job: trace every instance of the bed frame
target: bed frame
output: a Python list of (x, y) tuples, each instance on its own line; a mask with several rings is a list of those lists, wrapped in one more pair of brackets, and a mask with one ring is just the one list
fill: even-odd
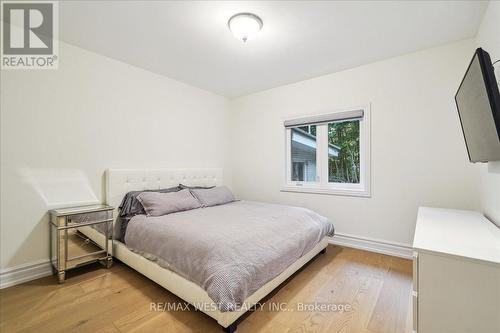
[[(127, 192), (135, 190), (167, 188), (178, 185), (180, 183), (191, 186), (218, 186), (223, 184), (222, 169), (142, 169), (138, 170), (110, 169), (106, 171), (106, 203), (115, 207), (115, 218), (118, 214), (117, 209), (123, 197)], [(124, 243), (114, 240), (113, 256), (192, 305), (201, 304), (209, 304), (214, 303), (204, 289), (174, 272), (159, 265), (129, 250)], [(245, 304), (250, 306), (256, 304), (319, 253), (324, 253), (328, 244), (326, 236), (322, 241), (279, 275), (259, 289), (245, 300)], [(225, 332), (232, 332), (236, 330), (237, 320), (249, 309), (246, 305), (243, 310), (228, 312), (203, 308), (198, 309), (216, 320), (223, 328)], [(99, 245), (104, 246), (106, 240), (104, 235), (89, 227), (78, 228), (79, 230)], [(115, 223), (115, 231), (121, 227)]]

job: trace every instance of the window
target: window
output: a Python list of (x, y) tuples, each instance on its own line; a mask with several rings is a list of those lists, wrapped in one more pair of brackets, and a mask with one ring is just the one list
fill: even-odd
[(321, 115), (288, 120), (284, 122), (286, 135), (286, 179), (283, 191), (290, 191), (348, 195), (370, 196), (369, 144), (370, 116), (368, 106)]
[(304, 162), (300, 162), (292, 161), (292, 180), (295, 181), (303, 181), (306, 179), (305, 166), (304, 167), (305, 163)]
[(328, 123), (328, 142), (329, 146), (328, 163), (328, 181), (332, 183), (360, 183), (360, 165), (359, 124), (360, 120), (348, 120), (346, 121), (341, 121)]
[(316, 136), (316, 125), (306, 126), (292, 128), (291, 131), (291, 177), (292, 181), (300, 181), (311, 182), (316, 180), (316, 173), (317, 169), (316, 164), (317, 147)]

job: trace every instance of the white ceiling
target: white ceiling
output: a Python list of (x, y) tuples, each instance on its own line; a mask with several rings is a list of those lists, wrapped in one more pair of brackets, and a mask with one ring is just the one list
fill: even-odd
[[(81, 47), (228, 97), (235, 97), (372, 62), (453, 41), (475, 37), (487, 3), (479, 1), (295, 1), (291, 2), (279, 1), (182, 1), (176, 2), (142, 1), (70, 1), (60, 3), (60, 36), (62, 40)], [(257, 37), (245, 44), (234, 37), (226, 27), (229, 16), (242, 11), (254, 12), (263, 19), (264, 27)]]

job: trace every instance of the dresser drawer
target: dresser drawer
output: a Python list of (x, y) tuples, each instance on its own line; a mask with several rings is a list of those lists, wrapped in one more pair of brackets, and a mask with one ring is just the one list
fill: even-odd
[(413, 332), (417, 333), (416, 332), (418, 331), (418, 293), (414, 291), (412, 293), (412, 299), (413, 317)]
[(413, 251), (413, 289), (412, 293), (413, 327), (413, 332), (417, 333), (418, 325), (418, 301), (419, 279), (419, 255), (417, 251)]
[(418, 253), (417, 251), (413, 251), (413, 291), (418, 292), (418, 279), (419, 261)]

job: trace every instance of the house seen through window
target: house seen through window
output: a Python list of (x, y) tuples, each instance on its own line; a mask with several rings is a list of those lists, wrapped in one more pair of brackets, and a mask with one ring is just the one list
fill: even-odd
[(316, 149), (317, 151), (316, 142), (316, 125), (305, 126), (294, 128), (293, 127), (291, 137), (292, 179), (294, 181), (302, 181), (311, 182), (316, 180)]

